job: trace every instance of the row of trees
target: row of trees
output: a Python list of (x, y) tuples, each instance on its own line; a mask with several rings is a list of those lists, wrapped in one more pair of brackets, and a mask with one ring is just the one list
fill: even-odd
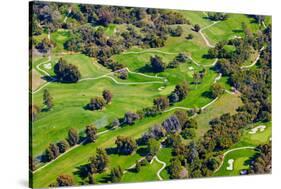
[[(53, 144), (50, 144), (43, 155), (43, 159), (41, 159), (45, 162), (51, 161), (55, 159), (61, 154), (65, 152), (70, 148), (80, 143), (81, 142), (81, 138), (77, 130), (73, 128), (70, 128), (68, 132), (68, 136), (66, 139), (62, 140), (57, 143)], [(95, 142), (97, 138), (97, 130), (95, 126), (96, 125), (87, 125), (84, 132), (86, 136), (87, 137), (83, 140), (87, 140), (89, 142)]]

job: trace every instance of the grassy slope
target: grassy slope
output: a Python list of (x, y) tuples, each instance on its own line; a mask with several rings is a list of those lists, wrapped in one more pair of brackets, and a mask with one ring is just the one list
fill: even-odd
[(197, 137), (201, 137), (209, 128), (209, 121), (210, 121), (215, 118), (216, 118), (225, 113), (229, 113), (232, 114), (236, 113), (236, 109), (243, 104), (239, 96), (233, 95), (231, 95), (227, 93), (226, 93), (218, 99), (215, 103), (208, 107), (205, 111), (195, 118), (197, 121), (198, 122)]
[(140, 172), (138, 173), (134, 172), (134, 170), (128, 172), (123, 176), (122, 181), (123, 182), (135, 182), (152, 181), (159, 180), (159, 179), (156, 174), (158, 170), (162, 167), (162, 164), (158, 163), (157, 161), (153, 161), (153, 163), (151, 164), (145, 165), (147, 166), (142, 166)]
[(248, 17), (248, 16), (240, 14), (227, 14), (230, 16), (224, 21), (222, 21), (209, 28), (208, 28), (203, 31), (208, 37), (208, 38), (212, 44), (214, 44), (222, 40), (227, 40), (232, 38), (236, 36), (243, 36), (243, 32), (242, 25), (243, 21), (252, 31), (256, 31), (260, 26), (257, 24), (253, 22), (253, 19)]
[[(129, 136), (137, 138), (149, 128), (155, 124), (163, 121), (170, 114), (168, 113), (152, 118), (148, 118), (144, 120), (138, 121), (135, 125), (122, 128), (111, 131), (106, 133), (102, 135), (97, 139), (96, 143), (93, 143), (81, 146), (71, 151), (53, 162), (46, 167), (40, 170), (34, 174), (34, 187), (47, 187), (50, 183), (54, 182), (57, 176), (63, 173), (70, 174), (77, 171), (77, 167), (84, 164), (88, 162), (89, 157), (95, 153), (96, 147), (100, 147), (104, 148), (109, 147), (113, 147), (115, 139), (118, 135)], [(124, 156), (126, 160), (119, 162), (118, 160), (119, 165), (124, 169), (130, 167), (134, 163), (137, 158), (133, 158), (133, 161), (128, 161), (132, 156)], [(79, 177), (76, 175), (76, 181), (79, 181)]]

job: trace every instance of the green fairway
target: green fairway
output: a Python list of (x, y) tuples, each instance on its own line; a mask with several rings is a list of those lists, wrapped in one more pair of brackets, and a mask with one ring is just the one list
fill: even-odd
[[(223, 165), (222, 166), (219, 171), (214, 174), (214, 176), (235, 176), (240, 175), (240, 171), (244, 169), (249, 169), (250, 158), (254, 156), (254, 155), (258, 153), (258, 151), (251, 149), (242, 149), (232, 152), (231, 152), (225, 156)], [(226, 168), (230, 166), (228, 162), (229, 160), (233, 160), (233, 169), (229, 170)]]
[(145, 165), (147, 166), (142, 166), (140, 172), (138, 173), (134, 172), (134, 170), (133, 169), (124, 174), (123, 179), (122, 177), (122, 182), (137, 182), (148, 181), (152, 181), (159, 180), (159, 179), (156, 174), (158, 170), (162, 167), (162, 164), (158, 163), (157, 161), (153, 161), (153, 163), (151, 164)]
[[(100, 147), (104, 148), (109, 147), (113, 147), (115, 140), (118, 135), (127, 136), (131, 136), (135, 138), (139, 137), (143, 133), (154, 124), (161, 122), (170, 115), (168, 112), (167, 114), (163, 114), (153, 118), (148, 118), (144, 120), (139, 121), (133, 126), (129, 126), (111, 131), (108, 132), (100, 136), (96, 142), (89, 144), (80, 146), (72, 150), (58, 159), (51, 163), (51, 164), (35, 173), (33, 178), (34, 180), (34, 187), (46, 187), (50, 184), (55, 181), (55, 178), (59, 175), (63, 173), (73, 174), (73, 172), (76, 172), (78, 167), (88, 162), (89, 158), (95, 153), (96, 147)], [(135, 161), (138, 157), (133, 155), (134, 159), (130, 161), (126, 161), (133, 156), (123, 156), (127, 160), (122, 162), (122, 164), (118, 164), (124, 169), (130, 167)], [(76, 178), (77, 181), (80, 179), (77, 174)]]
[(235, 14), (228, 14), (229, 17), (224, 21), (221, 21), (213, 26), (208, 28), (203, 31), (208, 37), (212, 45), (220, 41), (225, 40), (245, 35), (244, 34), (242, 26), (242, 23), (245, 23), (252, 31), (256, 31), (261, 26), (252, 21), (254, 20), (245, 15)]
[[(70, 184), (74, 186), (91, 184), (91, 174), (96, 184), (104, 184), (116, 181), (125, 182), (135, 182), (165, 180), (173, 178), (194, 177), (211, 176), (230, 176), (239, 175), (242, 169), (249, 169), (249, 161), (258, 152), (254, 148), (271, 140), (272, 132), (272, 122), (254, 122), (258, 120), (269, 120), (271, 105), (260, 100), (265, 96), (259, 90), (267, 91), (271, 79), (266, 64), (245, 68), (240, 66), (249, 66), (259, 59), (266, 61), (267, 56), (260, 53), (269, 51), (266, 45), (259, 52), (256, 47), (260, 44), (255, 43), (248, 38), (244, 39), (246, 27), (253, 32), (253, 40), (262, 40), (267, 42), (271, 40), (269, 36), (271, 31), (262, 30), (271, 23), (271, 18), (256, 17), (247, 15), (226, 13), (228, 17), (224, 21), (225, 13), (208, 18), (208, 11), (161, 10), (121, 7), (109, 7), (75, 4), (71, 5), (51, 3), (43, 6), (39, 2), (32, 17), (36, 22), (32, 36), (32, 54), (29, 71), (31, 77), (29, 93), (32, 107), (30, 114), (30, 155), (32, 159), (32, 187), (37, 188), (48, 187), (53, 184), (61, 185), (57, 179), (63, 174), (73, 178)], [(233, 115), (241, 111), (241, 119), (233, 116), (224, 118), (236, 122), (227, 127), (228, 120), (220, 120), (210, 126), (210, 121), (224, 114)], [(135, 162), (149, 156), (154, 157), (152, 163), (141, 167), (139, 173), (134, 170)], [(89, 159), (96, 154), (97, 148), (103, 148), (107, 154), (92, 161), (89, 169)], [(122, 178), (110, 173), (120, 166), (124, 174)], [(222, 47), (217, 46), (213, 49), (218, 42), (241, 37), (241, 40), (232, 40)], [(221, 161), (218, 171), (214, 171), (212, 157)], [(75, 133), (68, 134), (71, 127), (77, 131), (81, 141), (76, 140)], [(235, 73), (241, 71), (241, 78), (235, 78)], [(115, 142), (118, 136), (129, 137)], [(233, 160), (233, 167), (229, 168), (229, 160)], [(243, 127), (235, 128), (237, 121)], [(181, 166), (185, 166), (187, 172), (180, 170)], [(51, 14), (45, 16), (47, 7)], [(249, 79), (244, 75), (249, 69)], [(78, 144), (69, 148), (67, 144)], [(59, 142), (66, 139), (66, 145)], [(247, 110), (248, 106), (254, 111)], [(154, 138), (159, 141), (147, 139)], [(222, 59), (229, 61), (224, 63)], [(211, 18), (219, 21), (214, 22)], [(179, 110), (186, 112), (175, 112)]]

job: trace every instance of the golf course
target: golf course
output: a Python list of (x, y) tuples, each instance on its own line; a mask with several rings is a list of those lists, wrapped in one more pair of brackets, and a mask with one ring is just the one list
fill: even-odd
[[(219, 176), (235, 176), (249, 174), (269, 173), (271, 162), (271, 138), (272, 134), (271, 109), (271, 17), (265, 16), (226, 13), (122, 7), (42, 2), (35, 2), (30, 5), (32, 10), (32, 25), (30, 67), (29, 71), (30, 79), (30, 186), (34, 188), (93, 184), (122, 183)], [(266, 167), (256, 165), (262, 157), (270, 157)]]

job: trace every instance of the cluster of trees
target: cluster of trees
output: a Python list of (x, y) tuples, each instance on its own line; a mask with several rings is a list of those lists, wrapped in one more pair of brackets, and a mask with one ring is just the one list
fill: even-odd
[(120, 182), (122, 178), (123, 174), (123, 171), (121, 167), (120, 166), (112, 168), (111, 173), (111, 182), (116, 183)]
[(178, 37), (182, 35), (183, 31), (182, 27), (180, 26), (175, 27), (177, 28), (173, 28), (171, 27), (170, 26), (169, 31), (171, 35), (171, 36)]
[(50, 51), (54, 44), (53, 43), (53, 42), (46, 38), (44, 38), (39, 42), (35, 42), (35, 48), (41, 53), (48, 53)]
[(254, 158), (251, 162), (250, 168), (249, 170), (249, 174), (262, 174), (271, 173), (272, 167), (272, 144), (270, 143), (268, 144), (266, 144), (258, 146), (257, 149), (258, 149), (260, 153), (256, 156)]
[(56, 75), (56, 79), (61, 82), (69, 83), (73, 83), (78, 82), (81, 76), (81, 74), (77, 66), (76, 66), (72, 64), (68, 64), (64, 59), (60, 58), (58, 62), (55, 64), (54, 68), (54, 72)]
[(109, 162), (109, 158), (105, 150), (101, 148), (97, 148), (96, 153), (97, 154), (89, 158), (89, 164), (87, 164), (86, 169), (88, 177), (93, 175), (94, 174), (98, 173), (102, 173), (106, 168), (107, 167)]
[[(77, 130), (73, 128), (70, 128), (68, 132), (68, 136), (67, 138), (60, 141), (58, 143), (50, 144), (43, 155), (43, 159), (41, 159), (45, 162), (51, 161), (57, 158), (60, 154), (64, 153), (70, 148), (80, 143), (80, 136)], [(87, 125), (84, 132), (86, 136), (85, 140), (86, 140), (89, 142), (95, 142), (97, 138), (97, 130), (96, 126), (92, 124), (92, 125)]]
[(166, 69), (166, 65), (164, 61), (163, 62), (162, 58), (156, 55), (157, 56), (152, 56), (150, 59), (150, 63), (151, 67), (154, 72), (162, 72)]
[(118, 154), (122, 154), (127, 155), (132, 154), (137, 148), (137, 144), (135, 140), (134, 139), (130, 137), (118, 136), (115, 142), (116, 146), (116, 150)]
[[(221, 59), (218, 62), (215, 69), (224, 75), (229, 77), (229, 83), (238, 90), (242, 93), (242, 99), (244, 103), (244, 106), (239, 108), (239, 110), (247, 113), (253, 121), (267, 121), (271, 120), (271, 103), (268, 99), (268, 97), (271, 93), (271, 80), (272, 82), (271, 73), (271, 26), (268, 26), (262, 33), (258, 32), (257, 34), (247, 34), (244, 38), (240, 39), (232, 40), (232, 43), (236, 45), (236, 51), (233, 53), (234, 55), (227, 58)], [(248, 69), (241, 72), (240, 66), (244, 61), (246, 56), (244, 56), (246, 51), (251, 47), (257, 50), (263, 46), (267, 47), (260, 53), (260, 58), (257, 64), (259, 68), (255, 69)], [(256, 44), (258, 40), (258, 45)], [(242, 47), (249, 47), (245, 48)]]
[(210, 20), (217, 21), (222, 21), (227, 19), (228, 17), (228, 15), (224, 13), (220, 13), (216, 12), (212, 13), (213, 12), (208, 12), (208, 17)]
[(178, 65), (187, 61), (188, 57), (185, 53), (180, 53), (173, 59), (175, 60), (173, 60), (169, 63), (167, 67), (170, 68), (176, 68)]
[(223, 87), (220, 83), (214, 83), (211, 87), (211, 97), (214, 98), (221, 96), (224, 92), (225, 91)]
[(173, 103), (181, 101), (188, 95), (188, 84), (185, 82), (184, 82), (181, 84), (176, 85), (176, 86), (173, 92), (168, 96), (170, 103)]
[(102, 97), (97, 97), (91, 98), (90, 102), (86, 106), (87, 109), (92, 110), (102, 110), (106, 105), (111, 103), (113, 95), (112, 94), (110, 90), (105, 89), (102, 93)]

